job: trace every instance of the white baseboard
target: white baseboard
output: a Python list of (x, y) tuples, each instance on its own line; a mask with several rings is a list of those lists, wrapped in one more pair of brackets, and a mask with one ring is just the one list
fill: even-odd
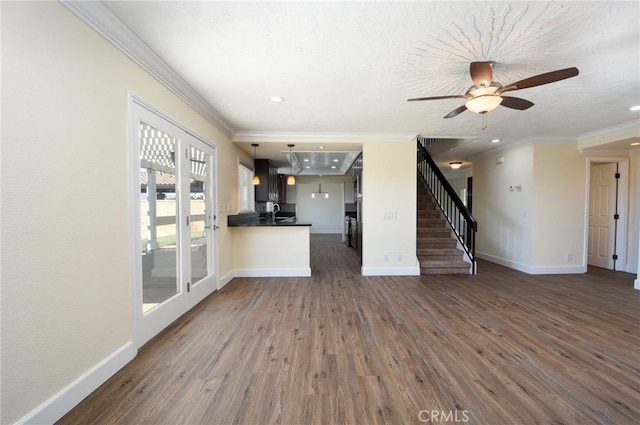
[(634, 289), (639, 290), (640, 290), (640, 278), (636, 279), (635, 278), (634, 285)]
[(476, 257), (480, 259), (488, 261), (510, 268), (526, 273), (531, 274), (531, 266), (499, 257), (484, 253), (476, 252)]
[(110, 355), (94, 366), (71, 383), (16, 422), (16, 424), (53, 424), (61, 418), (80, 402), (106, 381), (135, 357), (137, 353), (132, 342), (128, 342)]
[(479, 252), (475, 253), (478, 258), (520, 271), (525, 273), (534, 275), (553, 274), (579, 274), (586, 273), (587, 269), (585, 265), (557, 266), (532, 266), (499, 257), (484, 253)]
[(234, 277), (311, 277), (311, 267), (308, 268), (302, 268), (280, 269), (234, 269)]
[(221, 289), (229, 283), (235, 277), (235, 273), (234, 270), (233, 270), (228, 273), (220, 278), (218, 282), (218, 286), (217, 289), (219, 290)]
[(583, 274), (587, 272), (586, 267), (577, 265), (575, 266), (535, 266), (531, 267), (531, 274), (537, 275), (538, 274)]
[(418, 263), (416, 266), (410, 267), (368, 267), (362, 266), (361, 271), (362, 276), (420, 276), (420, 267)]

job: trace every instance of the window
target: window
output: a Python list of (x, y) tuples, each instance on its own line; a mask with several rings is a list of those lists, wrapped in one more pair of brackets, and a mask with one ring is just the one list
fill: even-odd
[(255, 208), (255, 190), (252, 181), (254, 171), (239, 162), (238, 171), (238, 209), (239, 213), (248, 212), (254, 212)]

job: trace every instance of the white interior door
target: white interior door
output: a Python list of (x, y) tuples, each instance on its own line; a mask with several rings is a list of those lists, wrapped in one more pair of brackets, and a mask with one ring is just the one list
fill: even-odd
[(613, 270), (614, 266), (613, 258), (615, 242), (615, 222), (614, 215), (616, 208), (616, 177), (617, 163), (592, 164), (590, 172), (589, 215), (587, 260), (589, 265)]
[(137, 254), (134, 263), (136, 294), (135, 318), (136, 322), (136, 343), (139, 347), (157, 334), (202, 299), (216, 289), (215, 210), (215, 150), (161, 116), (134, 101), (132, 109), (132, 165), (132, 177), (134, 184), (134, 234), (132, 243)]

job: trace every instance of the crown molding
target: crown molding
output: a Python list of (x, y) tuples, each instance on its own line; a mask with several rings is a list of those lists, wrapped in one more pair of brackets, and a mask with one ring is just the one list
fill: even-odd
[(560, 136), (528, 136), (511, 143), (507, 143), (501, 147), (499, 142), (495, 147), (470, 157), (469, 160), (472, 161), (500, 152), (505, 152), (528, 145), (541, 145), (576, 144), (577, 140), (576, 138)]
[(227, 120), (216, 110), (177, 73), (151, 49), (130, 29), (100, 1), (86, 1), (60, 0), (61, 4), (98, 33), (165, 86), (200, 114), (229, 138), (233, 137), (235, 130)]
[(394, 143), (401, 142), (409, 142), (413, 140), (417, 137), (417, 133), (354, 133), (320, 132), (290, 132), (248, 131), (237, 131), (231, 141), (238, 142), (287, 143), (292, 142), (305, 143), (357, 143), (390, 142)]
[(636, 137), (640, 137), (640, 120), (634, 120), (628, 122), (583, 134), (578, 137), (578, 148), (582, 150), (600, 145)]

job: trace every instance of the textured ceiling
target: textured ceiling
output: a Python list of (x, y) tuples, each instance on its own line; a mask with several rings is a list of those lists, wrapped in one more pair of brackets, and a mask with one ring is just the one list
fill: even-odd
[[(463, 139), (467, 141), (443, 156), (443, 160), (466, 158), (493, 147), (489, 140), (499, 137), (504, 145), (531, 137), (575, 138), (579, 135), (639, 119), (638, 112), (629, 112), (629, 106), (640, 104), (640, 2), (195, 2), (152, 2), (108, 2), (107, 6), (215, 108), (239, 132), (419, 133), (428, 137)], [(483, 116), (467, 111), (447, 121), (443, 116), (463, 103), (458, 99), (426, 102), (406, 102), (406, 98), (464, 93), (471, 84), (468, 71), (470, 61), (494, 61), (494, 79), (504, 85), (536, 74), (574, 66), (581, 70), (578, 77), (512, 93), (536, 103), (530, 110), (518, 111), (502, 107)], [(285, 103), (271, 103), (268, 98), (277, 95), (286, 98)], [(280, 144), (278, 152), (286, 151), (286, 144)]]

